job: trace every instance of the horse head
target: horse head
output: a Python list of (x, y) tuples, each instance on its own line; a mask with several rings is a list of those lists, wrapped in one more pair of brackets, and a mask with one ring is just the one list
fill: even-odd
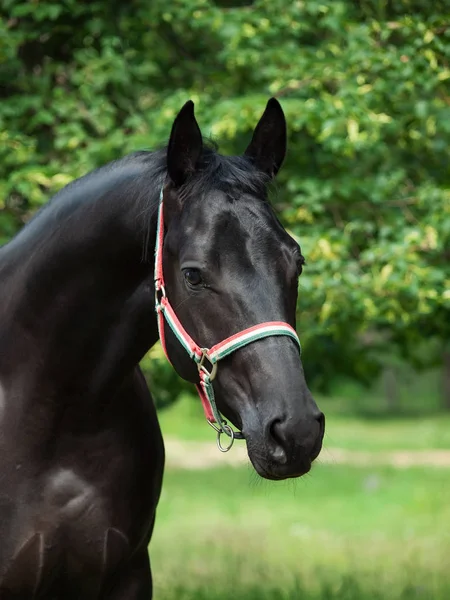
[[(253, 134), (250, 144), (242, 156), (224, 157), (205, 144), (195, 117), (193, 103), (187, 102), (174, 121), (167, 152), (167, 180), (164, 190), (164, 244), (161, 251), (166, 294), (177, 317), (188, 334), (199, 346), (208, 348), (236, 333), (259, 324), (281, 322), (295, 329), (298, 282), (304, 261), (300, 247), (279, 222), (268, 200), (268, 186), (280, 168), (286, 152), (286, 124), (281, 105), (271, 98)], [(321, 449), (324, 432), (324, 417), (318, 408), (306, 384), (298, 344), (289, 336), (275, 335), (252, 341), (221, 360), (213, 384), (218, 410), (241, 431), (247, 442), (249, 457), (257, 472), (267, 479), (283, 479), (307, 473)], [(189, 382), (198, 383), (198, 370), (172, 330), (166, 326), (164, 336), (168, 356), (178, 373)]]

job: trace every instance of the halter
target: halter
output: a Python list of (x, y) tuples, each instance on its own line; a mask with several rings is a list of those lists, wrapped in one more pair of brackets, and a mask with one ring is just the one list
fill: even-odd
[[(220, 451), (227, 452), (232, 446), (235, 439), (244, 439), (244, 435), (238, 431), (234, 431), (222, 417), (217, 407), (212, 382), (216, 376), (218, 368), (218, 362), (235, 351), (257, 340), (272, 336), (289, 336), (296, 342), (301, 353), (301, 345), (296, 332), (289, 324), (279, 321), (269, 321), (248, 328), (227, 338), (210, 348), (204, 348), (199, 346), (186, 331), (176, 315), (167, 297), (164, 285), (163, 264), (164, 222), (163, 193), (163, 187), (160, 194), (155, 254), (155, 307), (157, 314), (159, 335), (166, 358), (171, 362), (167, 352), (164, 327), (165, 320), (188, 355), (196, 363), (199, 374), (199, 382), (196, 387), (201, 400), (207, 421), (217, 431), (217, 444)], [(221, 434), (226, 434), (230, 439), (228, 446), (221, 446)]]

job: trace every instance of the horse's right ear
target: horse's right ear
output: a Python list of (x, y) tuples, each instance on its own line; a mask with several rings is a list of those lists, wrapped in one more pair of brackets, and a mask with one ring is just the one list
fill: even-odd
[(194, 114), (194, 102), (188, 101), (181, 109), (174, 121), (169, 141), (167, 153), (167, 168), (169, 177), (175, 186), (181, 186), (191, 174), (195, 171), (197, 164), (202, 152), (203, 145), (201, 132)]

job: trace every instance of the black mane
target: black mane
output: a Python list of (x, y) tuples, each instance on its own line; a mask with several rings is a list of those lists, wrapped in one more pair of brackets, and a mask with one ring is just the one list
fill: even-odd
[(224, 156), (218, 153), (216, 146), (210, 142), (204, 145), (198, 169), (194, 177), (186, 182), (183, 191), (183, 195), (192, 193), (204, 195), (213, 189), (220, 190), (232, 196), (236, 193), (248, 193), (263, 197), (269, 177), (254, 167), (250, 158), (243, 156)]
[[(204, 143), (202, 154), (194, 176), (188, 179), (180, 191), (180, 197), (185, 199), (192, 195), (203, 196), (214, 190), (219, 190), (234, 198), (243, 193), (249, 193), (264, 198), (266, 187), (270, 180), (268, 176), (254, 167), (251, 159), (245, 156), (225, 156), (220, 154), (216, 144), (209, 140)], [(138, 151), (121, 160), (141, 159), (146, 161), (150, 158), (152, 162), (150, 170), (132, 184), (140, 189), (139, 195), (143, 202), (142, 210), (148, 209), (149, 205), (153, 206), (159, 197), (160, 187), (155, 190), (155, 176), (159, 181), (161, 187), (164, 183), (166, 175), (166, 163), (167, 147), (154, 151)]]
[[(149, 258), (148, 239), (149, 223), (157, 208), (161, 188), (166, 179), (167, 173), (166, 162), (167, 146), (154, 151), (141, 150), (109, 163), (73, 181), (59, 191), (33, 216), (16, 237), (21, 246), (28, 243), (32, 246), (47, 236), (57, 234), (60, 225), (84, 203), (93, 203), (106, 194), (119, 198), (121, 203), (130, 202), (135, 207), (136, 217), (143, 232), (143, 250), (145, 259)], [(180, 197), (187, 199), (191, 196), (204, 196), (214, 189), (223, 191), (233, 200), (243, 193), (249, 193), (265, 199), (265, 188), (269, 179), (265, 174), (254, 167), (250, 158), (243, 156), (224, 156), (218, 153), (217, 146), (210, 141), (205, 141), (196, 174), (188, 179), (180, 191)], [(6, 250), (10, 243), (0, 248)]]

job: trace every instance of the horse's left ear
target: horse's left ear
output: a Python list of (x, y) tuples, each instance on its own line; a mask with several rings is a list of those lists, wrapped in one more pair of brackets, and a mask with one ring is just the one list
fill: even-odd
[(286, 124), (284, 113), (280, 104), (275, 98), (271, 98), (268, 102), (265, 110), (261, 118), (256, 127), (250, 144), (245, 152), (245, 155), (253, 158), (255, 165), (271, 177), (275, 176), (279, 170), (285, 157), (287, 141)]
[(191, 174), (195, 171), (197, 164), (202, 152), (203, 145), (201, 132), (194, 114), (194, 102), (188, 101), (181, 109), (174, 121), (172, 128), (167, 151), (167, 163), (168, 175), (176, 187), (181, 186)]

